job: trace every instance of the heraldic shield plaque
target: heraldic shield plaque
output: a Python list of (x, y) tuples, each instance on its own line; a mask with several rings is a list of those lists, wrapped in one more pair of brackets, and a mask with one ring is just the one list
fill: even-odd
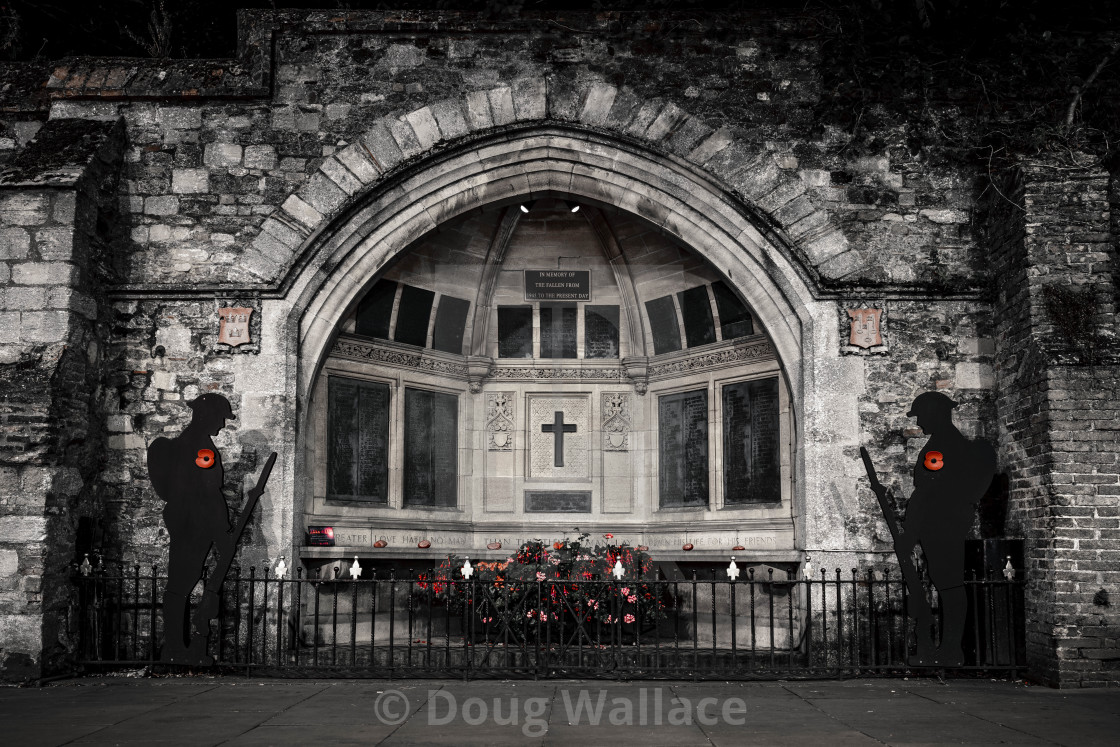
[(243, 307), (229, 307), (219, 309), (219, 314), (221, 319), (218, 338), (218, 342), (230, 345), (232, 348), (244, 344), (251, 343), (249, 319), (254, 309)]
[(883, 341), (880, 332), (880, 321), (883, 309), (873, 308), (847, 309), (851, 322), (849, 344), (865, 349), (882, 345)]

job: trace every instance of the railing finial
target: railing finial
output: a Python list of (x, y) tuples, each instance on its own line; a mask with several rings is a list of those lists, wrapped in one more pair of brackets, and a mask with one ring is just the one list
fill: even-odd
[(726, 571), (728, 577), (731, 582), (736, 581), (740, 573), (740, 571), (735, 560), (735, 556), (731, 556), (729, 565)]

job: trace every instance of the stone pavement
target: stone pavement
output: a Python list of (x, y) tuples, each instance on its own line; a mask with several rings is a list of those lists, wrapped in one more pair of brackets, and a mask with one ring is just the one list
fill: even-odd
[(0, 722), (5, 744), (34, 746), (135, 744), (186, 745), (404, 745), (427, 744), (469, 745), (636, 744), (644, 747), (704, 745), (788, 744), (835, 745), (1010, 744), (1114, 745), (1120, 741), (1120, 690), (1056, 690), (1002, 681), (912, 679), (741, 683), (549, 681), (367, 681), (251, 680), (230, 677), (188, 677), (151, 679), (95, 678), (64, 681), (40, 688), (0, 688)]

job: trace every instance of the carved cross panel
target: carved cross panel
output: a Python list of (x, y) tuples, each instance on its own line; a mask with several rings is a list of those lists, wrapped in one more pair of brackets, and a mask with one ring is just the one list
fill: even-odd
[(588, 452), (590, 443), (589, 401), (587, 395), (540, 395), (530, 394), (528, 401), (528, 420), (526, 430), (529, 446), (529, 479), (583, 480), (590, 477)]

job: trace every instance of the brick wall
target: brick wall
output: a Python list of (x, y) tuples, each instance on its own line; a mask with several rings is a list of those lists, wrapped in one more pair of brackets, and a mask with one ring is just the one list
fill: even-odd
[[(1010, 525), (1027, 540), (1027, 644), (1033, 672), (1041, 678), (1059, 686), (1116, 684), (1120, 668), (1117, 617), (1107, 600), (1120, 575), (1120, 523), (1116, 496), (1120, 494), (1118, 369), (1115, 354), (1114, 286), (1111, 270), (1115, 249), (1110, 231), (1109, 174), (1091, 162), (1029, 162), (989, 200), (987, 232), (1000, 280), (996, 286), (998, 410), (1000, 415), (1000, 450), (1010, 475)], [(1098, 308), (1084, 323), (1095, 335), (1090, 359), (1084, 347), (1072, 344), (1055, 307), (1046, 307), (1047, 286), (1078, 290), (1093, 285)]]

